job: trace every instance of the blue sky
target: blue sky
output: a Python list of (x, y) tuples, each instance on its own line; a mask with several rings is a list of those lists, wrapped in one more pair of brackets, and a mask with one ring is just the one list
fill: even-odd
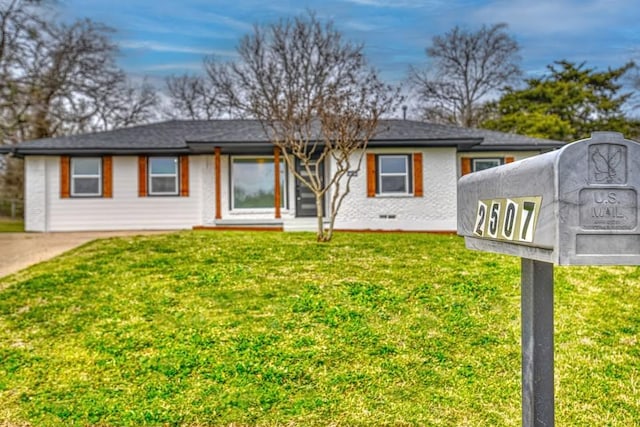
[(397, 83), (406, 77), (409, 65), (424, 66), (428, 63), (424, 51), (434, 35), (441, 35), (457, 24), (473, 31), (483, 25), (504, 22), (509, 25), (509, 31), (521, 45), (522, 66), (528, 76), (538, 76), (555, 60), (566, 59), (602, 69), (619, 66), (632, 59), (640, 60), (640, 5), (637, 0), (301, 0), (230, 0), (58, 0), (57, 8), (64, 19), (87, 17), (107, 24), (117, 30), (113, 37), (121, 47), (120, 65), (133, 77), (147, 76), (159, 81), (169, 74), (200, 73), (203, 55), (212, 54), (224, 60), (234, 59), (236, 45), (241, 36), (252, 31), (252, 25), (275, 22), (281, 17), (303, 14), (307, 9), (315, 11), (321, 19), (331, 19), (347, 39), (365, 43), (365, 51), (370, 61), (387, 81)]

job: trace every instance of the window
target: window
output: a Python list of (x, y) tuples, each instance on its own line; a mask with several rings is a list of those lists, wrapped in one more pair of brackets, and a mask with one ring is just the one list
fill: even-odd
[(100, 157), (80, 157), (60, 156), (60, 198), (64, 199), (72, 197), (96, 197), (111, 198), (113, 189), (112, 177), (113, 161), (112, 156), (107, 155)]
[[(273, 158), (245, 158), (239, 157), (232, 159), (232, 209), (266, 209), (275, 207), (275, 166)], [(286, 171), (286, 167), (280, 166), (280, 188), (282, 193), (280, 199), (281, 208), (285, 207), (287, 198)]]
[(463, 176), (470, 173), (479, 171), (502, 165), (511, 163), (515, 161), (515, 158), (511, 156), (491, 158), (474, 158), (464, 156), (460, 158), (460, 175)]
[(163, 196), (174, 196), (189, 197), (189, 155), (183, 155), (179, 156), (161, 156), (154, 157), (138, 156), (138, 197), (146, 197), (150, 195)]
[(472, 171), (475, 172), (483, 170), (502, 165), (504, 160), (501, 158), (475, 158), (472, 162)]
[(149, 195), (178, 195), (178, 157), (149, 157), (149, 172), (148, 176), (149, 184)]
[(71, 196), (83, 197), (98, 196), (102, 195), (102, 158), (84, 158), (80, 157), (71, 159)]
[(366, 153), (366, 175), (367, 173), (366, 193), (367, 197), (375, 197), (381, 195), (397, 195), (404, 196), (423, 197), (424, 193), (423, 166), (423, 152), (415, 152), (410, 154), (406, 154), (384, 155), (372, 153)]
[(411, 192), (410, 168), (409, 155), (378, 155), (378, 194), (407, 194)]

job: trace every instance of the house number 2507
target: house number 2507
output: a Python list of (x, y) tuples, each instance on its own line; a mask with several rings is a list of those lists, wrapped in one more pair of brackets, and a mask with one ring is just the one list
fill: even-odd
[(502, 198), (478, 200), (477, 211), (474, 229), (474, 234), (479, 237), (489, 239), (520, 242), (532, 242), (536, 227), (539, 210), (542, 201), (540, 196), (534, 196), (530, 197)]

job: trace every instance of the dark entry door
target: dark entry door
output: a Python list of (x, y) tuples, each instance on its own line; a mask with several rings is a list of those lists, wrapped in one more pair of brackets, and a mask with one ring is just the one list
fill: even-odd
[[(313, 192), (305, 185), (296, 178), (296, 217), (317, 217), (317, 210), (315, 196)], [(296, 162), (296, 169), (299, 174), (307, 178), (308, 172), (298, 159)], [(320, 176), (324, 178), (324, 168), (322, 163), (318, 166), (320, 169)], [(314, 172), (312, 168), (312, 173)]]

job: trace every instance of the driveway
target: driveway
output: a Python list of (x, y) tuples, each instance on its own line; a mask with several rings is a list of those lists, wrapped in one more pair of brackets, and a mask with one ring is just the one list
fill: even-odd
[(88, 232), (42, 233), (0, 233), (0, 278), (16, 272), (29, 266), (49, 259), (92, 240), (100, 238), (149, 234), (166, 233), (166, 231), (115, 231), (113, 232)]

